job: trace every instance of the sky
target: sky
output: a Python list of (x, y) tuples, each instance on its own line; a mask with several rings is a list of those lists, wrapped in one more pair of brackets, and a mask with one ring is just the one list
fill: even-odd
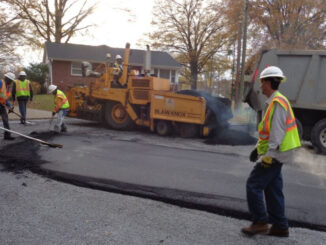
[[(84, 24), (93, 24), (97, 25), (88, 29), (87, 33), (84, 33), (77, 35), (71, 39), (70, 43), (93, 45), (105, 45), (118, 48), (123, 48), (128, 41), (131, 45), (131, 48), (138, 48), (145, 49), (145, 47), (140, 47), (135, 44), (147, 33), (151, 31), (152, 9), (154, 4), (154, 0), (89, 0), (90, 3), (98, 2), (97, 7), (94, 11), (94, 13), (85, 20)], [(43, 51), (29, 51), (25, 50), (26, 54), (22, 61), (24, 66), (25, 66), (32, 62), (37, 63), (42, 60)], [(130, 10), (129, 13), (126, 9)]]
[[(98, 0), (98, 5), (92, 16), (87, 20), (96, 24), (97, 26), (90, 29), (89, 31), (91, 35), (82, 37), (77, 37), (73, 40), (84, 43), (85, 42), (90, 44), (99, 45), (104, 44), (115, 47), (124, 47), (126, 42), (130, 42), (131, 46), (136, 46), (137, 40), (141, 38), (143, 34), (150, 31), (152, 16), (152, 8), (155, 0)], [(125, 11), (125, 9), (131, 10), (129, 12)]]

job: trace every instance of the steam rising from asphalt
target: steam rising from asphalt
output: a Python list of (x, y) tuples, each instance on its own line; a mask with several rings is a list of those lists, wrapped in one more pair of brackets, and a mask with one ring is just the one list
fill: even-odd
[(202, 97), (205, 98), (207, 107), (208, 108), (207, 112), (207, 116), (206, 125), (210, 127), (211, 128), (224, 128), (222, 129), (228, 128), (229, 125), (228, 120), (232, 118), (233, 117), (231, 109), (231, 103), (229, 99), (227, 99), (220, 97), (215, 97), (208, 93), (203, 91), (193, 90), (182, 90), (177, 93), (184, 94), (198, 97)]
[(311, 152), (307, 149), (303, 148), (300, 148), (300, 149), (296, 151), (292, 164), (295, 165), (301, 169), (306, 172), (312, 173), (312, 174), (324, 177), (326, 177), (326, 156), (320, 155), (315, 154), (317, 153)]
[(210, 128), (211, 134), (211, 138), (205, 140), (205, 143), (210, 144), (233, 145), (252, 145), (256, 143), (256, 138), (252, 137), (249, 132), (250, 127), (246, 125), (239, 127), (230, 126), (229, 120), (234, 116), (231, 109), (231, 101), (225, 98), (213, 96), (203, 91), (183, 90), (178, 93), (201, 97), (205, 98), (207, 107), (207, 113), (205, 125)]

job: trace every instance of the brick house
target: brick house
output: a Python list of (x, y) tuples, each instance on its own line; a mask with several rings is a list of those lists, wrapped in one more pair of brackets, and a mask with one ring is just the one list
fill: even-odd
[[(106, 54), (110, 52), (112, 61), (117, 54), (118, 54), (124, 57), (124, 48), (113, 48), (105, 45), (95, 46), (75, 44), (67, 44), (46, 42), (44, 48), (44, 55), (43, 62), (49, 65), (49, 83), (57, 85), (61, 89), (65, 90), (69, 87), (76, 85), (86, 84), (86, 82), (93, 78), (82, 77), (81, 64), (82, 61), (86, 61), (91, 62), (93, 66), (93, 70), (97, 69), (99, 72), (106, 60)], [(151, 51), (151, 74), (158, 77), (170, 79), (171, 84), (177, 84), (179, 71), (181, 69), (181, 65), (166, 52), (156, 51)], [(144, 65), (145, 50), (131, 49), (129, 59), (129, 66), (133, 69), (138, 70), (140, 74), (145, 73), (143, 69)]]

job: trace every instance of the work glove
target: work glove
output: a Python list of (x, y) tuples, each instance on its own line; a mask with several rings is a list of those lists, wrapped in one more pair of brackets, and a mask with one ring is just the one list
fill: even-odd
[(52, 117), (57, 113), (53, 111), (52, 113)]
[(261, 165), (263, 168), (270, 168), (274, 161), (275, 160), (271, 157), (266, 155), (262, 158)]
[(249, 158), (251, 162), (256, 162), (258, 158), (258, 152), (256, 147), (251, 153)]
[(13, 106), (8, 109), (8, 113), (13, 113), (14, 111), (14, 106)]

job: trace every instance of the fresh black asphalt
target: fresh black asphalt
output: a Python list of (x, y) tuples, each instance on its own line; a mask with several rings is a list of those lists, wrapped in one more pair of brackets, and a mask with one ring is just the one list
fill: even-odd
[[(22, 141), (12, 145), (6, 146), (1, 151), (0, 161), (6, 170), (21, 171), (27, 168), (50, 177), (78, 185), (155, 199), (187, 207), (196, 208), (239, 218), (249, 218), (245, 196), (245, 182), (253, 165), (247, 159), (236, 154), (227, 155), (193, 149), (193, 150), (177, 148), (173, 146), (159, 146), (154, 143), (150, 144), (133, 139), (123, 140), (108, 137), (104, 129), (97, 129), (97, 134), (91, 133), (90, 128), (80, 128), (77, 124), (78, 130), (65, 135), (55, 136), (45, 132), (35, 134), (40, 138), (46, 139), (65, 146), (61, 149), (48, 148), (29, 141)], [(293, 226), (307, 227), (326, 231), (326, 216), (324, 209), (326, 202), (325, 177), (311, 174), (302, 171), (291, 166), (285, 166), (283, 170), (285, 190), (287, 215)]]

